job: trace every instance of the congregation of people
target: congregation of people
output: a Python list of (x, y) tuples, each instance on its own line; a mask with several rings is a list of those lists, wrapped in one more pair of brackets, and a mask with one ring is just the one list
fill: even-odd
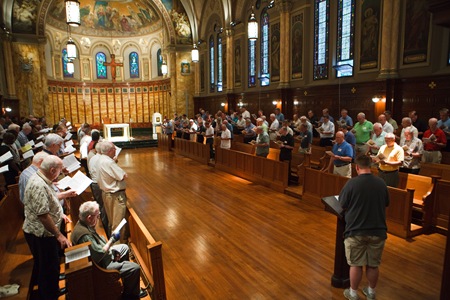
[[(117, 165), (116, 148), (112, 142), (103, 141), (98, 130), (93, 130), (89, 124), (83, 124), (76, 133), (77, 140), (71, 138), (75, 133), (70, 123), (63, 119), (52, 128), (48, 127), (44, 119), (30, 116), (19, 121), (0, 116), (0, 137), (1, 141), (0, 152), (5, 159), (1, 166), (8, 166), (3, 173), (4, 183), (2, 193), (6, 193), (9, 185), (18, 183), (20, 201), (23, 203), (25, 219), (23, 225), (24, 235), (33, 258), (33, 269), (31, 279), (31, 286), (37, 286), (40, 299), (57, 299), (68, 291), (64, 288), (60, 288), (59, 281), (65, 279), (64, 273), (60, 272), (61, 258), (64, 254), (63, 249), (89, 241), (92, 258), (102, 268), (119, 270), (123, 284), (123, 299), (138, 299), (147, 295), (146, 291), (140, 288), (140, 268), (138, 264), (129, 261), (129, 249), (127, 245), (128, 230), (125, 225), (120, 231), (114, 230), (126, 216), (126, 172)], [(81, 164), (85, 167), (86, 173), (92, 180), (91, 188), (94, 201), (83, 202), (79, 210), (79, 220), (73, 228), (69, 238), (65, 229), (67, 224), (72, 222), (69, 216), (71, 199), (79, 194), (72, 188), (59, 188), (58, 181), (70, 174), (63, 162), (64, 158), (75, 151), (74, 142), (79, 146)], [(101, 221), (106, 237), (96, 232), (98, 219)]]
[(444, 108), (439, 111), (439, 117), (430, 118), (427, 122), (419, 118), (416, 111), (412, 111), (402, 119), (400, 128), (390, 111), (386, 111), (378, 116), (373, 122), (367, 119), (365, 113), (361, 112), (357, 114), (355, 123), (346, 109), (341, 109), (341, 116), (335, 120), (330, 114), (328, 108), (322, 109), (322, 114), (319, 119), (311, 109), (305, 117), (294, 114), (292, 120), (288, 120), (278, 107), (267, 118), (261, 109), (255, 114), (251, 114), (245, 107), (241, 107), (239, 113), (232, 110), (228, 113), (219, 111), (213, 115), (201, 108), (198, 113), (190, 120), (184, 113), (180, 118), (176, 113), (172, 119), (166, 117), (162, 126), (165, 134), (192, 141), (210, 145), (211, 161), (214, 157), (215, 138), (221, 142), (215, 145), (225, 149), (230, 149), (235, 136), (243, 136), (239, 140), (255, 146), (255, 156), (268, 157), (269, 149), (274, 142), (280, 150), (279, 160), (290, 162), (295, 140), (299, 143), (298, 153), (310, 153), (313, 142), (313, 137), (319, 139), (319, 145), (323, 147), (332, 147), (328, 153), (331, 157), (328, 165), (322, 170), (342, 176), (351, 177), (352, 172), (351, 164), (359, 155), (367, 155), (371, 157), (373, 166), (377, 167), (379, 176), (384, 179), (388, 186), (398, 186), (398, 172), (418, 174), (421, 162), (432, 163), (441, 163), (443, 151), (450, 151), (450, 121), (448, 108)]

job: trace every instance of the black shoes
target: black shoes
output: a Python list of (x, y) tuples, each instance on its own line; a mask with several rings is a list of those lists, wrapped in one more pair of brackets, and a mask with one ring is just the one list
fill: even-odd
[(61, 296), (67, 294), (67, 288), (63, 287), (65, 288), (61, 288), (59, 291), (59, 295)]
[(60, 273), (59, 276), (59, 281), (65, 280), (66, 278), (65, 273)]
[(146, 297), (148, 294), (146, 290), (141, 288), (140, 290), (139, 297), (140, 298)]

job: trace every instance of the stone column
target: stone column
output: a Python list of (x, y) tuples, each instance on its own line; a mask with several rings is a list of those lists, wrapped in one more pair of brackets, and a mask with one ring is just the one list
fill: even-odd
[(279, 88), (284, 88), (289, 87), (290, 83), (290, 78), (289, 74), (290, 66), (290, 56), (291, 58), (290, 49), (290, 12), (292, 8), (292, 0), (282, 0), (276, 2), (276, 6), (280, 13), (280, 32), (285, 34), (280, 34), (280, 79)]
[(398, 64), (399, 40), (399, 33), (400, 1), (385, 0), (383, 3), (383, 19), (381, 31), (381, 58), (379, 78), (394, 78), (398, 77)]
[(234, 56), (234, 29), (230, 28), (226, 29), (226, 37), (227, 41), (226, 46), (227, 47), (226, 52), (226, 66), (227, 86), (227, 94), (229, 94), (233, 92), (234, 86), (234, 67), (235, 63)]
[(7, 87), (7, 94), (8, 98), (15, 98), (17, 97), (16, 93), (15, 80), (14, 71), (13, 60), (11, 42), (9, 38), (9, 36), (7, 36), (3, 42), (3, 55), (4, 53), (3, 61), (5, 65), (5, 71)]

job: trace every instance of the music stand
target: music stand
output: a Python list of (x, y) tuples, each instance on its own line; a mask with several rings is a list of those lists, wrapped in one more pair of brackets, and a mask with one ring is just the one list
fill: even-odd
[(337, 197), (338, 196), (331, 196), (320, 199), (325, 206), (325, 210), (337, 216), (336, 236), (335, 241), (335, 255), (334, 272), (331, 279), (331, 286), (339, 288), (345, 288), (350, 286), (349, 271), (349, 266), (346, 259), (345, 254), (344, 238), (343, 235), (345, 228), (345, 221), (342, 208)]

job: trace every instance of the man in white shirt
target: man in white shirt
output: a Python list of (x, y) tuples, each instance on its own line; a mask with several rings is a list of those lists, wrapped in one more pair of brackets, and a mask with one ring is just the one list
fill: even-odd
[[(125, 218), (127, 197), (125, 192), (126, 186), (125, 180), (127, 176), (126, 172), (119, 167), (114, 159), (115, 155), (115, 147), (113, 143), (106, 141), (101, 143), (101, 155), (97, 163), (99, 167), (97, 175), (97, 182), (102, 192), (102, 196), (106, 213), (109, 221), (110, 233), (117, 227), (123, 218)], [(128, 237), (128, 233), (126, 229), (127, 226), (123, 226), (120, 232), (121, 242), (126, 244)]]
[(320, 127), (320, 146), (323, 147), (328, 146), (332, 146), (332, 140), (334, 136), (335, 131), (335, 127), (333, 122), (331, 122), (328, 115), (325, 115), (322, 117), (323, 121), (322, 125)]
[(269, 129), (269, 134), (270, 140), (275, 141), (277, 138), (277, 133), (280, 128), (278, 120), (276, 118), (275, 114), (272, 113), (270, 116), (271, 123)]
[(242, 107), (241, 110), (242, 117), (244, 120), (248, 118), (250, 119), (251, 117), (250, 112), (246, 110), (248, 109), (244, 108), (246, 107)]
[(221, 143), (220, 147), (223, 149), (230, 149), (231, 147), (231, 133), (226, 126), (227, 125), (222, 124), (222, 128), (221, 135), (220, 140), (221, 138)]
[(382, 127), (382, 130), (387, 133), (394, 133), (394, 128), (388, 121), (387, 123), (386, 115), (382, 114), (380, 114), (378, 118), (378, 120)]
[(196, 134), (198, 127), (195, 123), (193, 119), (190, 119), (189, 123), (189, 127), (190, 141), (196, 142)]
[(412, 125), (412, 120), (408, 117), (404, 117), (402, 120), (402, 130), (399, 138), (400, 142), (398, 143), (403, 145), (405, 142), (405, 128), (409, 127), (411, 133), (412, 132), (414, 136), (414, 137), (418, 138), (418, 132), (417, 128)]

